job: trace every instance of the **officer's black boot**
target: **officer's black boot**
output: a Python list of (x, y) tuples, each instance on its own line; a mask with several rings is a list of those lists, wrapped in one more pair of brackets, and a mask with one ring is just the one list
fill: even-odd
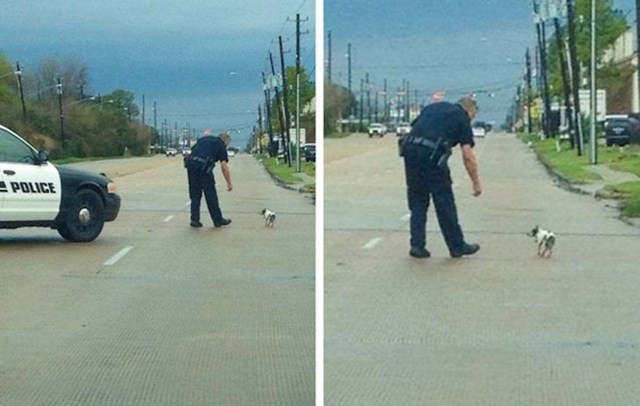
[(471, 244), (465, 243), (459, 250), (451, 251), (450, 253), (452, 258), (459, 258), (465, 255), (472, 255), (479, 251), (480, 247), (478, 244)]
[(222, 219), (220, 222), (214, 223), (214, 226), (217, 228), (224, 226), (225, 226), (231, 223), (231, 219), (226, 219), (222, 218)]
[(429, 251), (424, 248), (411, 247), (410, 252), (409, 250), (409, 255), (416, 258), (429, 258), (431, 255)]

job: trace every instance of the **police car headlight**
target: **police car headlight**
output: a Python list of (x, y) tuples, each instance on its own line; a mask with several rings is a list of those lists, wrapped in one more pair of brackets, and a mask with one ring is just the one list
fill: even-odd
[(116, 186), (114, 182), (109, 182), (107, 186), (107, 189), (109, 193), (116, 193)]

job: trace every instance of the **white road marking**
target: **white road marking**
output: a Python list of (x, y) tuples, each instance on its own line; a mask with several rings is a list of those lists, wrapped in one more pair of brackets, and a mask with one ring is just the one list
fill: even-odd
[(411, 215), (412, 214), (408, 213), (404, 215), (401, 219), (404, 223), (404, 221), (408, 221), (410, 219)]
[(103, 264), (106, 266), (110, 266), (115, 264), (126, 255), (135, 247), (132, 246), (127, 246), (121, 250), (116, 254), (109, 259)]
[(362, 247), (365, 249), (371, 249), (378, 245), (378, 244), (384, 239), (379, 237), (371, 240), (366, 244)]
[(163, 221), (164, 222), (168, 222), (172, 220), (175, 216), (173, 215), (169, 215), (171, 216), (167, 216)]
[(188, 201), (184, 204), (187, 206), (190, 206), (191, 202), (192, 201)]

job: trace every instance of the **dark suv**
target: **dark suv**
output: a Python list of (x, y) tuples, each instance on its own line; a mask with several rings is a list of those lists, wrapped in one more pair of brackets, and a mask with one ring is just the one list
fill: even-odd
[(605, 124), (605, 137), (607, 146), (617, 145), (622, 146), (626, 145), (633, 141), (638, 142), (640, 135), (640, 121), (630, 117), (618, 117), (608, 120)]
[(304, 157), (306, 162), (315, 162), (316, 154), (316, 145), (313, 143), (308, 143), (303, 147)]

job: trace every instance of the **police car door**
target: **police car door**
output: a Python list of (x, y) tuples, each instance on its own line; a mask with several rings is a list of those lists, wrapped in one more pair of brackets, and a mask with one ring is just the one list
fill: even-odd
[(55, 219), (59, 211), (61, 195), (61, 182), (57, 169), (49, 162), (38, 163), (37, 152), (19, 137), (13, 133), (0, 128), (0, 193), (2, 197), (0, 204), (0, 221), (43, 221)]

